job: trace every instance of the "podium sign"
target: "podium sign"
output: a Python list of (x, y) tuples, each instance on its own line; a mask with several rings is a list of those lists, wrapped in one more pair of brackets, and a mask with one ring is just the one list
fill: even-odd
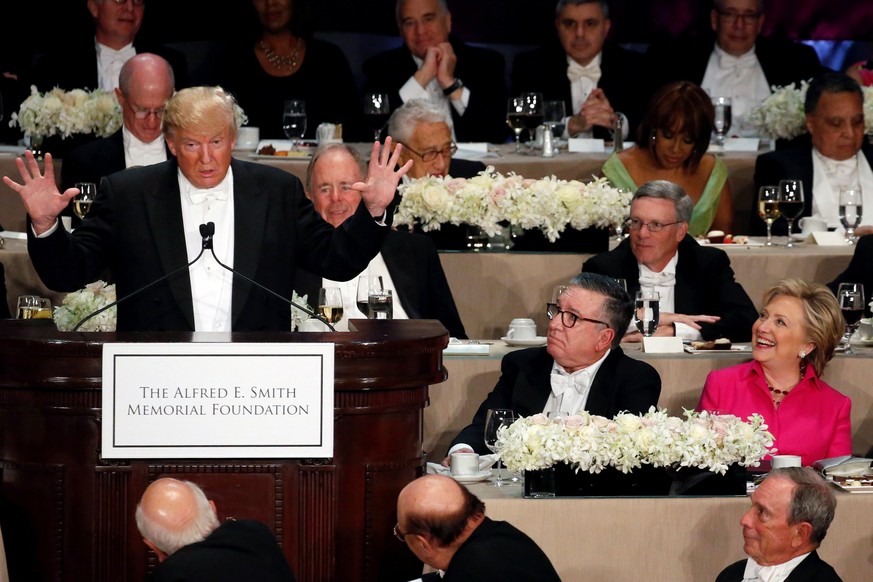
[(327, 458), (333, 456), (334, 380), (334, 343), (149, 343), (119, 344), (103, 345), (103, 385), (102, 458)]

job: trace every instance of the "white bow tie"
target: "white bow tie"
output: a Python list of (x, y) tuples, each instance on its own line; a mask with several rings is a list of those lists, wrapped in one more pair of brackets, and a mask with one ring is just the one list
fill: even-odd
[(675, 286), (676, 281), (675, 272), (667, 271), (663, 271), (660, 273), (655, 273), (651, 272), (640, 274), (639, 282), (641, 287), (652, 287), (656, 286), (667, 287)]
[(754, 50), (738, 57), (724, 52), (719, 52), (719, 67), (723, 69), (748, 69), (754, 67), (757, 60)]
[(201, 204), (205, 201), (223, 200), (227, 200), (228, 196), (226, 190), (219, 188), (204, 189), (192, 188), (189, 192), (189, 196), (192, 204), (196, 205)]
[(857, 157), (853, 155), (853, 157), (840, 161), (822, 157), (826, 171), (829, 175), (840, 176), (844, 176), (852, 174), (857, 168)]
[(589, 78), (596, 84), (600, 79), (602, 74), (600, 65), (593, 61), (587, 65), (583, 66), (574, 61), (569, 63), (567, 71), (567, 76), (570, 82), (575, 82), (583, 78)]
[(584, 394), (590, 382), (588, 370), (583, 370), (575, 375), (566, 375), (555, 372), (551, 373), (550, 382), (552, 392), (557, 398), (569, 389), (573, 389), (580, 394)]
[(132, 45), (129, 45), (118, 50), (109, 47), (105, 46), (101, 46), (101, 57), (110, 62), (120, 62), (125, 63), (132, 57), (136, 56), (136, 51)]

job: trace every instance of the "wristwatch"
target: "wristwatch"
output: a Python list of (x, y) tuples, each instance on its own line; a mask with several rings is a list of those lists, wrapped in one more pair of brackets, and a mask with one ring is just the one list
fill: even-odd
[(457, 77), (452, 84), (447, 87), (443, 89), (443, 95), (448, 96), (455, 91), (459, 89), (464, 87), (463, 82)]

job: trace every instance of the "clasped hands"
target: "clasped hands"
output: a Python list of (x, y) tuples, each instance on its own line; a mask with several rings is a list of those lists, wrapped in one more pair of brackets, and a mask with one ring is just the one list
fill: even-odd
[(567, 133), (571, 136), (591, 130), (593, 126), (601, 126), (609, 129), (613, 129), (617, 116), (609, 102), (604, 92), (601, 88), (595, 88), (589, 95), (577, 114), (569, 117)]
[(450, 43), (444, 42), (428, 48), (422, 65), (414, 75), (416, 82), (423, 88), (427, 86), (435, 77), (440, 87), (444, 89), (452, 85), (456, 81), (454, 73), (457, 62), (457, 58)]
[[(659, 317), (659, 324), (653, 335), (657, 337), (670, 337), (674, 336), (674, 323), (681, 323), (698, 330), (702, 329), (700, 323), (715, 323), (720, 320), (720, 316), (702, 315), (691, 315), (662, 312)], [(639, 331), (626, 333), (622, 339), (623, 342), (641, 342), (643, 336)]]

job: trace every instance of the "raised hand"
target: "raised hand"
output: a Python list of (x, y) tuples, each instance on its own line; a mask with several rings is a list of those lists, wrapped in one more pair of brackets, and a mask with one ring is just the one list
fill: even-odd
[(38, 236), (53, 227), (62, 211), (79, 192), (78, 188), (70, 188), (61, 195), (56, 184), (51, 154), (45, 154), (44, 172), (40, 172), (39, 164), (30, 150), (25, 150), (25, 159), (17, 158), (16, 163), (23, 184), (17, 183), (7, 176), (3, 176), (4, 183), (19, 194), (31, 219), (34, 231)]
[(402, 167), (395, 169), (399, 161), (403, 146), (399, 142), (391, 152), (392, 139), (389, 135), (383, 144), (374, 142), (370, 158), (366, 182), (358, 182), (352, 185), (353, 189), (360, 192), (364, 203), (371, 215), (375, 217), (381, 216), (393, 200), (401, 178), (412, 166), (412, 159), (408, 160)]

